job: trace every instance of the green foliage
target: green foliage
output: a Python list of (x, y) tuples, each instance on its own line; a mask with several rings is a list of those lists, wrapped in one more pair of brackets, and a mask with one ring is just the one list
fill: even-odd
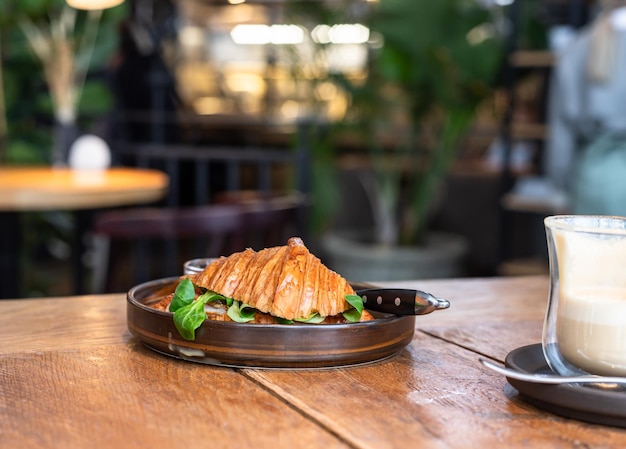
[(316, 200), (309, 217), (309, 224), (310, 230), (314, 233), (322, 233), (328, 225), (328, 217), (332, 216), (340, 207), (339, 200), (337, 193), (337, 182), (338, 170), (336, 166), (335, 151), (333, 144), (334, 135), (328, 134), (327, 130), (311, 125), (314, 129), (309, 136), (312, 141), (312, 151), (315, 155), (312, 161), (311, 172), (313, 175), (311, 181), (311, 189)]
[(490, 13), (470, 2), (461, 0), (440, 0), (433, 2), (398, 0), (384, 0), (372, 20), (372, 27), (383, 35), (384, 41), (376, 68), (383, 79), (399, 84), (409, 96), (413, 116), (417, 119), (429, 113), (431, 109), (442, 105), (473, 108), (488, 92), (494, 76), (494, 69), (500, 60), (499, 41), (487, 38), (481, 42), (471, 42), (468, 35), (473, 32), (480, 34), (479, 27), (484, 27), (486, 33), (490, 25)]
[(41, 165), (42, 161), (46, 160), (48, 155), (47, 146), (49, 140), (41, 137), (40, 138), (39, 142), (35, 141), (31, 135), (28, 140), (24, 137), (13, 139), (7, 147), (7, 161), (9, 164), (28, 165)]
[[(52, 101), (42, 74), (41, 66), (29, 47), (20, 24), (25, 20), (45, 27), (51, 17), (55, 17), (61, 9), (67, 7), (64, 0), (21, 0), (8, 2), (0, 2), (0, 52), (5, 114), (8, 127), (7, 136), (0, 135), (0, 163), (22, 164), (49, 163), (52, 144), (53, 130)], [(91, 58), (87, 61), (82, 55), (79, 63), (88, 65), (91, 72), (96, 72), (104, 68), (117, 45), (117, 28), (120, 21), (127, 13), (127, 7), (121, 6), (104, 11), (99, 22), (97, 38)], [(112, 98), (107, 86), (99, 79), (88, 79), (85, 83), (79, 105), (79, 117), (83, 125), (88, 125), (89, 120), (107, 112), (112, 107)], [(87, 12), (79, 11), (76, 18), (75, 35), (79, 39), (87, 25)]]
[[(333, 23), (361, 21), (366, 23), (381, 45), (371, 47), (367, 79), (356, 81), (340, 74), (329, 76), (350, 96), (351, 104), (345, 121), (335, 125), (345, 130), (358, 131), (374, 166), (376, 190), (370, 196), (377, 226), (376, 238), (381, 244), (419, 244), (426, 230), (427, 218), (437, 190), (454, 160), (460, 139), (468, 129), (477, 107), (492, 91), (503, 53), (503, 37), (497, 34), (492, 12), (475, 0), (382, 0), (377, 4), (372, 3), (367, 14), (356, 8), (344, 9), (353, 17), (335, 17)], [(326, 9), (319, 15), (328, 19), (330, 10)], [(393, 144), (384, 143), (384, 137), (392, 137)]]

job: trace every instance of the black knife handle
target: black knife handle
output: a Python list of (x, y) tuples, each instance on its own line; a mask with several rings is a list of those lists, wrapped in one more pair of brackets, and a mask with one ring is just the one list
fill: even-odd
[(361, 290), (356, 292), (362, 297), (365, 309), (399, 315), (416, 315), (416, 291), (408, 289), (369, 289), (367, 290)]

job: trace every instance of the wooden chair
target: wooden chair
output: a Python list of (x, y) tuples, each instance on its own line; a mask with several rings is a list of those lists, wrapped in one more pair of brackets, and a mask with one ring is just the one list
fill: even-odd
[(95, 292), (114, 292), (125, 291), (137, 284), (149, 280), (182, 274), (182, 265), (185, 260), (201, 257), (216, 257), (243, 250), (248, 247), (258, 250), (268, 246), (284, 245), (289, 237), (301, 234), (302, 214), (306, 207), (306, 197), (300, 193), (286, 195), (252, 194), (240, 191), (239, 194), (230, 193), (214, 204), (203, 206), (180, 208), (155, 207), (108, 211), (95, 216), (93, 230), (99, 256), (95, 266), (93, 283)]
[[(166, 172), (170, 180), (167, 198), (163, 201), (163, 205), (168, 207), (189, 206), (200, 206), (213, 202), (216, 196), (225, 191), (239, 191), (243, 189), (267, 192), (279, 190), (292, 189), (305, 193), (309, 193), (310, 150), (307, 138), (302, 137), (294, 148), (246, 147), (220, 146), (193, 146), (181, 144), (142, 144), (122, 145), (115, 148), (116, 159), (124, 158), (125, 163), (144, 168), (154, 168)], [(289, 186), (276, 185), (276, 173), (280, 173)]]

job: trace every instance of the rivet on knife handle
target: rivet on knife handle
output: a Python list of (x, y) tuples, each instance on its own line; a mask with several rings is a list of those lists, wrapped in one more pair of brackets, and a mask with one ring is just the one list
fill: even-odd
[(371, 310), (399, 315), (421, 315), (430, 313), (434, 311), (448, 308), (450, 305), (449, 301), (436, 297), (429, 293), (418, 290), (406, 289), (375, 289), (369, 289), (359, 290), (355, 292), (363, 298), (365, 308)]

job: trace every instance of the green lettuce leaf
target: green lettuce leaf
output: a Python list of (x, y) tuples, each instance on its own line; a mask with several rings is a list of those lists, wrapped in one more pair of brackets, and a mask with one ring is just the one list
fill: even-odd
[(194, 301), (177, 309), (174, 313), (173, 318), (175, 326), (182, 337), (187, 340), (195, 340), (195, 330), (199, 328), (207, 317), (204, 309), (204, 305), (210, 302), (218, 300), (226, 300), (223, 296), (213, 292), (209, 291), (200, 296)]
[(243, 304), (239, 301), (233, 300), (232, 303), (228, 309), (227, 314), (233, 321), (240, 323), (245, 323), (253, 320), (255, 314), (257, 310), (247, 304)]
[(316, 324), (320, 323), (326, 318), (318, 314), (320, 313), (314, 312), (316, 313), (312, 313), (309, 317), (296, 319), (295, 321), (301, 322), (303, 323)]
[(285, 324), (285, 325), (289, 324), (293, 324), (294, 322), (295, 321), (273, 316), (274, 320), (277, 324)]
[(351, 322), (358, 322), (361, 320), (363, 308), (363, 301), (361, 297), (357, 295), (346, 295), (345, 300), (354, 307), (342, 313), (345, 319)]
[(174, 294), (173, 298), (170, 304), (169, 310), (173, 313), (177, 310), (189, 304), (194, 300), (195, 294), (195, 290), (193, 285), (190, 279), (186, 278), (181, 281), (176, 288)]

